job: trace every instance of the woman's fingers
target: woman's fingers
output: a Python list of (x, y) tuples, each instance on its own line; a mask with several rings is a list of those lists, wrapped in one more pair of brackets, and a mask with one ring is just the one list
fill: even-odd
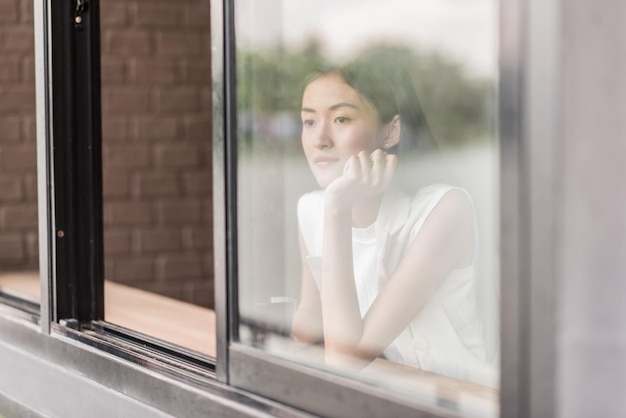
[(353, 155), (347, 161), (344, 167), (344, 175), (347, 174), (351, 177), (354, 178), (358, 178), (360, 175), (361, 170), (360, 165), (360, 163), (358, 157)]
[(388, 155), (383, 150), (378, 149), (370, 154), (362, 151), (357, 154), (350, 157), (344, 167), (343, 182), (347, 185), (352, 184), (355, 186), (359, 185), (355, 191), (359, 194), (367, 194), (386, 190), (395, 171), (396, 161), (395, 155)]
[(385, 189), (389, 186), (394, 175), (397, 163), (397, 159), (396, 155), (390, 154), (386, 155), (384, 169), (383, 174), (382, 183)]
[(385, 152), (379, 149), (370, 154), (371, 165), (370, 184), (376, 188), (383, 184), (384, 184), (384, 174), (386, 170), (387, 160), (386, 158), (387, 156)]
[(397, 160), (395, 155), (388, 155), (383, 151), (378, 149), (370, 154), (364, 151), (350, 157), (345, 164), (343, 171), (343, 175), (326, 188), (327, 192), (331, 193), (335, 193), (340, 200), (352, 204), (356, 201), (374, 194), (386, 191), (394, 174)]
[(361, 171), (360, 174), (360, 180), (362, 184), (368, 184), (370, 180), (371, 174), (371, 164), (369, 155), (364, 151), (362, 151), (357, 154), (360, 164)]

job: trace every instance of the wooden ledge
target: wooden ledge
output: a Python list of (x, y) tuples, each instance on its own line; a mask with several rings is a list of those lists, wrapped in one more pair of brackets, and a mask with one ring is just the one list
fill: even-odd
[[(110, 281), (105, 281), (105, 321), (194, 350), (212, 357), (216, 356), (215, 314), (212, 310)], [(40, 300), (40, 285), (38, 272), (0, 273), (0, 287), (4, 287), (20, 294), (29, 299)]]

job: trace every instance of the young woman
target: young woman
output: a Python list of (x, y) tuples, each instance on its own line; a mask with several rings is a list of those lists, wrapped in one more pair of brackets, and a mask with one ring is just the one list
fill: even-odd
[(359, 370), (378, 356), (401, 363), (470, 381), (494, 385), (495, 371), (486, 363), (481, 324), (476, 313), (474, 269), (476, 232), (473, 204), (466, 191), (447, 185), (434, 185), (421, 189), (413, 198), (404, 195), (391, 186), (399, 156), (395, 152), (409, 141), (414, 142), (415, 130), (425, 126), (408, 74), (399, 63), (382, 54), (370, 54), (340, 69), (318, 73), (309, 79), (302, 97), (302, 146), (310, 168), (322, 190), (304, 195), (298, 205), (302, 267), (301, 297), (292, 324), (292, 337), (311, 344), (324, 342), (326, 364)]

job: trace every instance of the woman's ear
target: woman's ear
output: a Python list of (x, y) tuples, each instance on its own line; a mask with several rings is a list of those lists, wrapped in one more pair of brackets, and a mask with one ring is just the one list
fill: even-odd
[(391, 121), (385, 125), (385, 131), (386, 135), (384, 141), (384, 149), (388, 149), (392, 148), (398, 144), (400, 140), (401, 129), (400, 116), (396, 114)]

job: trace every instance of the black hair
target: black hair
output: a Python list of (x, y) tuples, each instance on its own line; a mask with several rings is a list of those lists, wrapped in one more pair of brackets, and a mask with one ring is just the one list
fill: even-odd
[(340, 67), (330, 68), (320, 68), (307, 77), (305, 81), (305, 87), (313, 81), (321, 77), (334, 74), (340, 77), (345, 83), (356, 91), (363, 99), (371, 104), (376, 111), (381, 125), (389, 123), (396, 115), (400, 115), (401, 131), (401, 137), (398, 145), (389, 151), (394, 152), (410, 150), (418, 146), (431, 146), (433, 140), (420, 103), (418, 97), (409, 63), (402, 57), (407, 54), (396, 48), (379, 47), (361, 54), (355, 59)]

